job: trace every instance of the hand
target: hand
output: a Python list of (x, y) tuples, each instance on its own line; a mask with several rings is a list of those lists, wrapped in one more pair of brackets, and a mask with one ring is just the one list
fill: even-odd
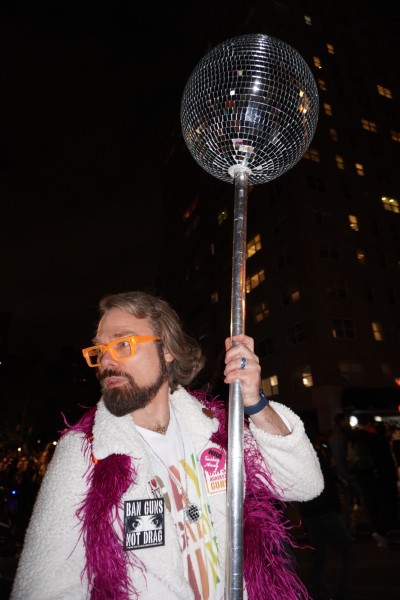
[[(259, 392), (261, 385), (261, 369), (258, 356), (254, 354), (254, 339), (243, 334), (239, 334), (230, 338), (226, 338), (225, 343), (226, 354), (225, 359), (224, 382), (229, 384), (235, 380), (240, 380), (243, 399), (244, 406), (250, 406), (258, 403), (259, 399)], [(241, 369), (242, 357), (246, 359), (245, 367)], [(237, 344), (232, 346), (232, 340)]]

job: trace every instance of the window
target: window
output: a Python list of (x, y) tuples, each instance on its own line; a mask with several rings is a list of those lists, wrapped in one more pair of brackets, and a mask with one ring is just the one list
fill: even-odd
[(333, 329), (332, 330), (332, 334), (335, 339), (355, 339), (354, 324), (352, 320), (348, 319), (343, 319), (336, 318), (332, 320)]
[(287, 336), (288, 345), (293, 346), (297, 345), (305, 341), (306, 338), (304, 330), (304, 324), (301, 322), (289, 327), (286, 332)]
[(303, 158), (311, 160), (315, 162), (320, 162), (319, 151), (318, 149), (314, 148), (310, 148), (304, 153)]
[(332, 55), (335, 54), (334, 47), (332, 44), (327, 43), (327, 47), (328, 53)]
[(327, 103), (323, 103), (323, 106), (325, 114), (329, 116), (332, 116), (333, 112), (332, 113), (332, 108), (331, 104)]
[(279, 395), (279, 387), (278, 376), (276, 375), (272, 375), (272, 376), (262, 379), (261, 386), (263, 391), (267, 397)]
[(253, 309), (253, 313), (254, 323), (258, 323), (268, 318), (270, 314), (270, 310), (268, 305), (266, 302), (262, 302), (254, 307)]
[(340, 170), (344, 170), (344, 161), (342, 156), (338, 155), (335, 156), (337, 168)]
[(350, 227), (353, 231), (359, 231), (358, 220), (356, 216), (354, 215), (348, 215), (348, 216)]
[(298, 302), (300, 299), (300, 293), (298, 284), (294, 284), (292, 285), (287, 287), (283, 289), (281, 294), (282, 298), (282, 302), (284, 306), (287, 306), (294, 303)]
[(400, 132), (392, 130), (390, 130), (391, 139), (394, 141), (399, 142), (400, 142)]
[(195, 197), (192, 201), (190, 205), (184, 212), (183, 216), (183, 220), (186, 221), (193, 213), (197, 207), (199, 203), (199, 197)]
[(210, 245), (210, 251), (211, 255), (215, 255), (216, 252), (215, 245), (213, 242)]
[(326, 278), (326, 295), (341, 298), (346, 298), (349, 296), (348, 287), (346, 281), (342, 279), (332, 278)]
[(226, 220), (228, 216), (228, 212), (226, 208), (224, 208), (218, 213), (217, 217), (217, 221), (219, 225), (221, 224)]
[(337, 130), (333, 128), (330, 128), (329, 130), (329, 134), (332, 141), (337, 142), (338, 140)]
[(375, 297), (375, 293), (373, 288), (370, 284), (366, 284), (365, 287), (366, 299), (371, 302), (374, 302), (376, 298)]
[(385, 197), (381, 197), (381, 201), (385, 210), (390, 211), (396, 213), (400, 213), (400, 207), (398, 199), (390, 198), (383, 196)]
[(214, 304), (218, 303), (219, 299), (219, 296), (218, 291), (213, 291), (211, 295), (211, 303)]
[(301, 389), (305, 387), (313, 387), (313, 379), (310, 366), (309, 365), (305, 365), (295, 370), (294, 377), (295, 389)]
[(264, 269), (260, 269), (259, 271), (246, 279), (246, 293), (250, 293), (251, 291), (257, 287), (264, 281), (265, 281), (265, 271)]
[(392, 99), (392, 93), (390, 89), (380, 85), (377, 85), (378, 94), (387, 98)]
[(248, 259), (261, 249), (261, 239), (260, 234), (256, 234), (247, 244), (246, 259)]
[(269, 355), (273, 355), (274, 351), (273, 345), (273, 341), (271, 337), (268, 337), (261, 340), (256, 343), (256, 352), (257, 356), (261, 357), (265, 357)]
[(361, 119), (362, 128), (365, 130), (372, 132), (377, 132), (377, 126), (375, 122), (367, 120), (368, 119)]
[(365, 265), (367, 264), (367, 260), (365, 251), (361, 249), (356, 249), (356, 254), (357, 260), (359, 263), (360, 264)]
[(333, 260), (340, 260), (340, 255), (337, 244), (332, 242), (326, 241), (320, 241), (319, 248), (320, 246), (320, 253), (321, 257), (326, 258)]
[(361, 176), (365, 176), (364, 169), (363, 165), (359, 163), (355, 163), (355, 167), (356, 169), (357, 175)]
[(374, 339), (377, 341), (383, 341), (384, 338), (381, 323), (377, 322), (372, 322), (371, 325)]
[(326, 187), (325, 182), (321, 177), (317, 177), (309, 175), (306, 175), (306, 179), (308, 187), (311, 189), (325, 192), (326, 191)]
[(352, 385), (359, 385), (364, 383), (365, 378), (363, 368), (361, 363), (357, 361), (339, 361), (339, 369), (343, 382)]
[(312, 20), (310, 16), (306, 15), (304, 15), (304, 20), (306, 25), (311, 26), (312, 24)]
[(286, 251), (277, 255), (277, 262), (278, 270), (282, 270), (289, 266), (293, 261), (293, 254), (291, 250), (286, 250)]
[(318, 79), (318, 85), (321, 91), (327, 91), (327, 88), (325, 80), (321, 79)]
[(313, 59), (314, 66), (319, 69), (323, 68), (322, 67), (320, 59), (318, 57), (314, 56)]

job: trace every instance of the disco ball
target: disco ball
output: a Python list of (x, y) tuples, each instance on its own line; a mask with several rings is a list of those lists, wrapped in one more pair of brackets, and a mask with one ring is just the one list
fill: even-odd
[(186, 84), (181, 103), (181, 123), (183, 135), (189, 150), (199, 165), (216, 178), (233, 183), (236, 166), (245, 167), (249, 174), (248, 181), (252, 184), (264, 183), (280, 176), (296, 164), (306, 151), (313, 137), (317, 125), (319, 104), (317, 87), (310, 69), (298, 52), (290, 46), (278, 39), (262, 34), (248, 34), (226, 40), (213, 49), (198, 63)]

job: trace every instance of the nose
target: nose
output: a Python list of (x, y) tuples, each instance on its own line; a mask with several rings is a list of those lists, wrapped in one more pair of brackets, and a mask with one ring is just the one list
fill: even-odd
[(109, 368), (112, 366), (116, 366), (118, 362), (112, 356), (109, 350), (106, 350), (102, 356), (101, 357), (100, 362), (100, 366), (104, 368)]

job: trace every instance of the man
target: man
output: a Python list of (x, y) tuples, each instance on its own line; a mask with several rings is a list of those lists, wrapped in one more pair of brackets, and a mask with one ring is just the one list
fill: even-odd
[[(105, 297), (100, 303), (100, 318), (93, 346), (82, 351), (89, 365), (96, 368), (102, 391), (102, 400), (62, 436), (44, 478), (27, 532), (11, 596), (12, 600), (97, 599), (101, 598), (155, 600), (221, 600), (224, 595), (226, 504), (226, 421), (224, 405), (207, 399), (204, 392), (190, 393), (185, 389), (204, 365), (204, 360), (198, 344), (184, 333), (177, 314), (164, 300), (142, 292), (129, 292)], [(291, 568), (286, 550), (288, 537), (280, 518), (279, 502), (310, 499), (322, 492), (323, 480), (316, 454), (304, 431), (303, 423), (291, 410), (260, 395), (260, 367), (252, 338), (239, 334), (233, 341), (226, 339), (225, 384), (240, 380), (245, 411), (252, 413), (245, 428), (246, 487), (244, 509), (244, 573), (246, 598), (295, 599), (306, 597), (303, 586)], [(147, 531), (135, 531), (135, 517), (151, 516), (158, 526)]]

